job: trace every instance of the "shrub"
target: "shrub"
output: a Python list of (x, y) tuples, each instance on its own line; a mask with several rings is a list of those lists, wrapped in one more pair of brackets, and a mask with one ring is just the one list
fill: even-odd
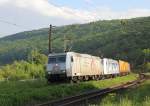
[(28, 61), (15, 61), (11, 64), (4, 66), (0, 68), (0, 79), (3, 80), (1, 79), (12, 80), (17, 80), (28, 79), (41, 78), (39, 79), (44, 78), (45, 74), (45, 64), (47, 60), (47, 56), (43, 55), (45, 54), (40, 54), (36, 49), (35, 51), (31, 51), (31, 54), (29, 54)]
[(144, 68), (146, 72), (150, 72), (150, 62), (147, 62), (144, 66)]

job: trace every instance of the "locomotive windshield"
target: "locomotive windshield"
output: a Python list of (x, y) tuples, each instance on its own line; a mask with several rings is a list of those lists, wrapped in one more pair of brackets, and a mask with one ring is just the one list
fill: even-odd
[(57, 56), (50, 56), (48, 62), (49, 64), (54, 63), (62, 63), (66, 61), (66, 55), (61, 55)]
[(56, 63), (56, 57), (49, 57), (48, 63)]

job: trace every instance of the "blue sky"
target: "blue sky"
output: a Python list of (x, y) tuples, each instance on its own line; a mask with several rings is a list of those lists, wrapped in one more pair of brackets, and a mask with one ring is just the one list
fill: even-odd
[(57, 26), (78, 23), (85, 23), (98, 20), (102, 20), (121, 19), (126, 19), (138, 17), (150, 16), (150, 0), (0, 0), (0, 37), (3, 37), (7, 35), (24, 31), (42, 28), (48, 27), (50, 23)]
[(100, 6), (105, 6), (109, 7), (114, 10), (119, 11), (123, 11), (134, 8), (149, 8), (150, 10), (150, 0), (49, 0), (49, 2), (59, 5), (64, 6), (68, 6), (73, 8), (84, 9), (86, 10), (88, 7), (88, 9), (91, 8), (89, 9), (93, 8), (93, 9)]

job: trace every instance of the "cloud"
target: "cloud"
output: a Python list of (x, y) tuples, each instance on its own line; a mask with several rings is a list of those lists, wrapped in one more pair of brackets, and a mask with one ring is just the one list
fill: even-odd
[(66, 7), (60, 7), (49, 3), (48, 0), (12, 0), (14, 1), (10, 0), (1, 0), (4, 1), (0, 4), (4, 3), (3, 4), (5, 3), (6, 6), (6, 3), (9, 4), (13, 5), (11, 6), (16, 6), (16, 7), (28, 10), (30, 10), (45, 16), (55, 17), (59, 17), (70, 20), (79, 20), (77, 21), (82, 20), (82, 21), (86, 20), (90, 20), (95, 18), (91, 15), (91, 12), (80, 10), (70, 8)]
[(136, 8), (138, 9), (131, 9), (123, 14), (124, 18), (130, 18), (139, 17), (150, 16), (150, 9), (140, 9)]
[(137, 17), (141, 17), (150, 16), (150, 9), (139, 9), (141, 8), (137, 9), (139, 8), (131, 9), (130, 9), (126, 11), (114, 11), (111, 9), (107, 7), (102, 7), (104, 8), (96, 8), (98, 9), (92, 12), (95, 13), (95, 19), (109, 20), (114, 19), (128, 19)]
[[(80, 22), (85, 22), (92, 21), (100, 19), (104, 19), (108, 20), (113, 19), (130, 18), (137, 17), (145, 16), (149, 16), (150, 14), (150, 10), (148, 9), (131, 9), (127, 11), (123, 12), (120, 12), (114, 11), (107, 7), (97, 8), (93, 11), (80, 10), (67, 7), (59, 6), (54, 5), (49, 3), (48, 0), (1, 0), (0, 3), (1, 4), (7, 4), (7, 3), (17, 7), (17, 8), (24, 9), (40, 14), (44, 16), (53, 17), (59, 17), (68, 20), (72, 20)], [(92, 0), (83, 0), (87, 2), (92, 2)]]
[(8, 0), (0, 0), (0, 5), (2, 5), (10, 1)]
[[(5, 17), (4, 20), (20, 25), (27, 26), (27, 29), (18, 28), (14, 26), (8, 25), (4, 23), (0, 23), (0, 32), (4, 35), (10, 34), (22, 31), (36, 29), (49, 26), (50, 23), (56, 25), (56, 26), (69, 24), (78, 23), (82, 23), (94, 21), (99, 20), (107, 20), (116, 19), (133, 18), (137, 17), (150, 16), (150, 9), (139, 8), (135, 8), (124, 11), (115, 11), (108, 7), (100, 6), (96, 8), (91, 10), (87, 10), (83, 8), (81, 9), (76, 9), (65, 6), (59, 6), (52, 4), (46, 0), (0, 0), (0, 11), (1, 15), (0, 17)], [(85, 0), (89, 2), (91, 1), (94, 2), (91, 0)], [(8, 30), (9, 27), (9, 32)]]

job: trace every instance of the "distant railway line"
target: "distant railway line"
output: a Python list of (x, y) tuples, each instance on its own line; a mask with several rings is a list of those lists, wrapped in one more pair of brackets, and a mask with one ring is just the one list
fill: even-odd
[(90, 91), (79, 95), (68, 97), (58, 100), (47, 102), (42, 104), (34, 105), (37, 106), (87, 106), (88, 103), (90, 103), (91, 99), (103, 96), (106, 94), (113, 92), (119, 91), (125, 89), (132, 87), (135, 87), (146, 80), (150, 78), (150, 76), (148, 75), (143, 74), (139, 74), (139, 76), (136, 80), (128, 82), (124, 84), (118, 85), (111, 87), (99, 90)]

